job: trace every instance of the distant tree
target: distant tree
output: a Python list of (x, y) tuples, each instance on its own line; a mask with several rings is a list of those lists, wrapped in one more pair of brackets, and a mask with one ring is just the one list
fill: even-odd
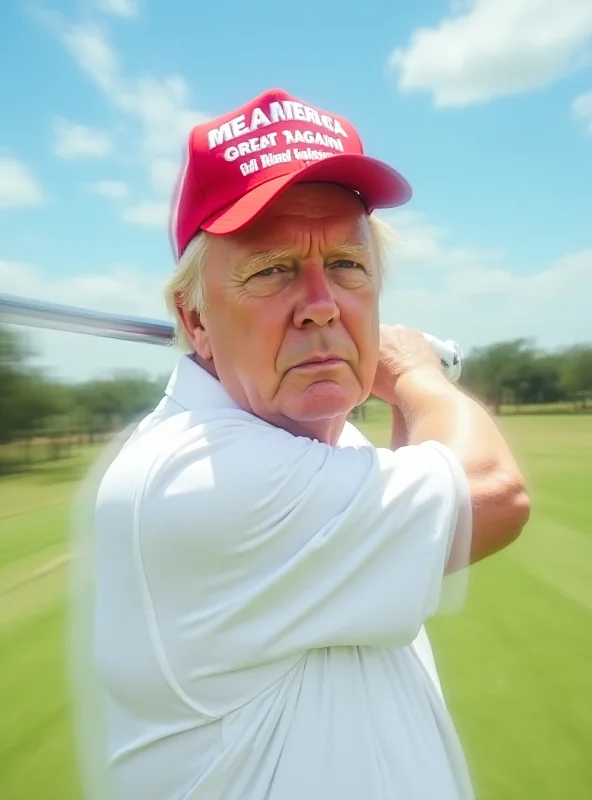
[(560, 384), (569, 399), (583, 408), (587, 407), (589, 401), (592, 397), (592, 345), (577, 345), (562, 352), (560, 363)]
[(551, 404), (564, 399), (564, 392), (560, 384), (561, 362), (561, 354), (538, 353), (529, 366), (525, 373), (522, 385), (521, 403), (526, 404)]
[(0, 443), (10, 442), (14, 436), (18, 411), (18, 398), (23, 379), (26, 374), (27, 361), (31, 354), (25, 345), (23, 339), (6, 328), (0, 327)]
[[(121, 373), (105, 379), (95, 379), (81, 384), (66, 384), (48, 379), (41, 370), (31, 365), (30, 360), (34, 353), (27, 348), (25, 339), (7, 328), (0, 328), (0, 445), (17, 440), (23, 443), (24, 462), (32, 462), (32, 443), (37, 436), (50, 443), (48, 451), (51, 458), (58, 458), (71, 446), (74, 435), (84, 433), (92, 438), (97, 434), (107, 433), (151, 410), (161, 398), (165, 387), (165, 379), (153, 380), (140, 373)], [(15, 462), (10, 450), (11, 469)]]
[(140, 374), (116, 375), (109, 379), (94, 380), (72, 386), (71, 389), (76, 418), (78, 426), (93, 437), (98, 434), (105, 433), (122, 424), (126, 424), (130, 421), (153, 408), (161, 398), (164, 388), (160, 381), (154, 381)]
[(536, 354), (530, 340), (523, 339), (497, 343), (486, 347), (477, 348), (470, 353), (463, 368), (462, 385), (481, 398), (499, 414), (503, 402), (521, 402), (528, 389), (528, 376), (532, 374)]
[(38, 371), (20, 376), (13, 393), (12, 432), (13, 438), (18, 438), (26, 443), (26, 461), (31, 462), (31, 445), (34, 438), (40, 436), (49, 440), (52, 458), (58, 458), (62, 454), (63, 446), (69, 443), (63, 439), (69, 428), (69, 414), (70, 406), (69, 397), (65, 387), (47, 380)]

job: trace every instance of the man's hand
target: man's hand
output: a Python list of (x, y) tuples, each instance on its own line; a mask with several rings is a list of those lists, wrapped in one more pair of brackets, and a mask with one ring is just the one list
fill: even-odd
[(392, 406), (397, 406), (396, 386), (397, 379), (402, 375), (419, 367), (437, 370), (445, 378), (440, 360), (421, 333), (400, 325), (380, 325), (380, 348), (378, 365), (372, 390), (372, 394)]

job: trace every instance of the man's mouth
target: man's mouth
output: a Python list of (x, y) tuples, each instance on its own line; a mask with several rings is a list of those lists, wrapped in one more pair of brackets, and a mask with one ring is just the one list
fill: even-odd
[(312, 357), (296, 365), (292, 369), (308, 369), (336, 367), (346, 363), (343, 358), (331, 355), (324, 356)]

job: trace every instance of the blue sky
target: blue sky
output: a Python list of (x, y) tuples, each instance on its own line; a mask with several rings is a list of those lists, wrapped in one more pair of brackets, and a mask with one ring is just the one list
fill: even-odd
[[(114, 311), (162, 317), (161, 282), (174, 266), (165, 227), (168, 198), (184, 140), (192, 125), (242, 104), (268, 87), (281, 87), (309, 103), (347, 117), (359, 130), (367, 152), (396, 166), (412, 184), (415, 198), (402, 210), (383, 214), (398, 230), (400, 242), (382, 301), (383, 321), (408, 324), (460, 342), (464, 348), (524, 335), (549, 348), (592, 339), (592, 0), (425, 0), (416, 3), (379, 0), (362, 6), (333, 1), (302, 0), (297, 4), (227, 0), (211, 3), (180, 0), (3, 0), (0, 17), (0, 291)], [(55, 375), (78, 378), (125, 367), (161, 373), (174, 364), (175, 354), (158, 349), (54, 332), (30, 334), (41, 363)]]

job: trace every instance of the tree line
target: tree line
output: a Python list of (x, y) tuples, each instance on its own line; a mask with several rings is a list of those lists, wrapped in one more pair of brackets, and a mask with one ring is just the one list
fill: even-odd
[(58, 458), (70, 452), (73, 447), (91, 443), (111, 434), (156, 405), (162, 396), (167, 378), (151, 379), (140, 373), (114, 374), (110, 377), (79, 382), (65, 382), (50, 378), (39, 369), (31, 365), (32, 351), (27, 348), (25, 339), (9, 329), (0, 327), (0, 472), (29, 465), (41, 458)]
[[(9, 328), (0, 328), (0, 451), (11, 454), (9, 459), (0, 457), (0, 469), (30, 464), (42, 450), (34, 444), (43, 445), (45, 457), (55, 459), (68, 452), (73, 446), (86, 444), (119, 429), (155, 406), (162, 396), (168, 376), (153, 380), (140, 373), (114, 374), (110, 377), (77, 383), (67, 383), (52, 379), (31, 365), (32, 352), (27, 349), (25, 339)], [(495, 413), (548, 406), (571, 412), (592, 411), (592, 344), (577, 345), (554, 352), (539, 350), (531, 340), (519, 339), (497, 343), (472, 350), (465, 360), (461, 384), (468, 392), (478, 397)]]
[(497, 343), (472, 350), (465, 361), (461, 383), (466, 389), (486, 403), (498, 415), (503, 406), (513, 406), (515, 410), (528, 406), (564, 404), (565, 410), (578, 411), (589, 410), (592, 397), (592, 344), (579, 344), (553, 352), (538, 349), (532, 340), (519, 339)]

